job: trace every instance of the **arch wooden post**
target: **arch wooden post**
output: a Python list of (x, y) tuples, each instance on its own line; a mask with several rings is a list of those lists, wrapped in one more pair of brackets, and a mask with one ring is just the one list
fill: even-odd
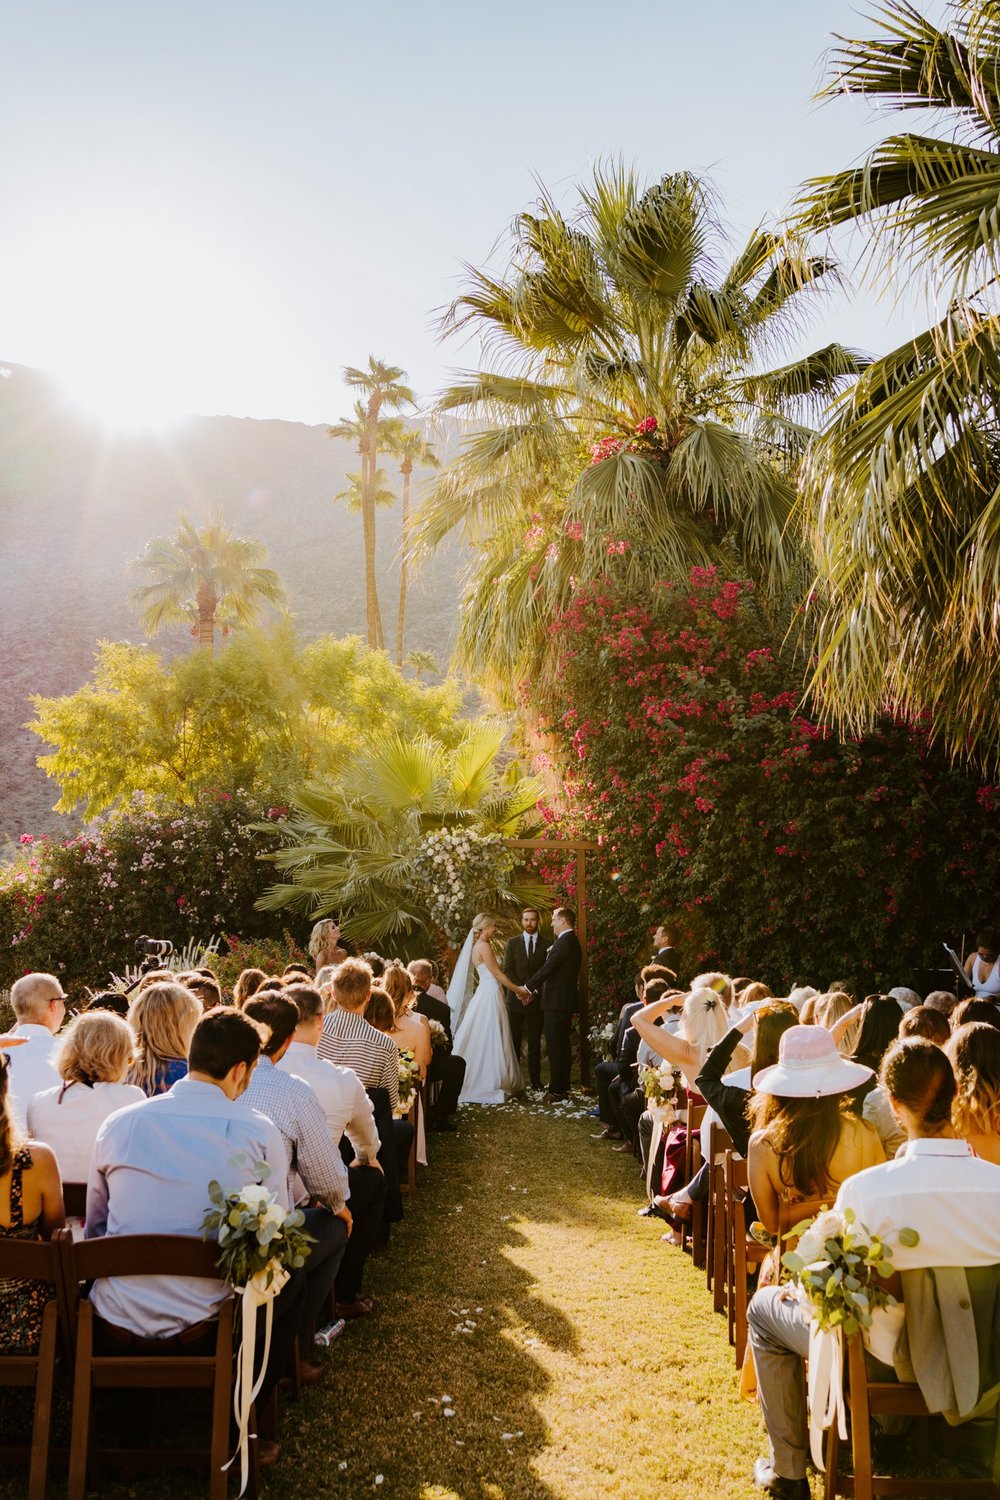
[(598, 850), (600, 846), (597, 842), (583, 839), (554, 837), (541, 839), (506, 839), (505, 844), (512, 849), (547, 849), (575, 853), (576, 883), (577, 933), (583, 954), (578, 985), (579, 1005), (581, 1086), (590, 1087), (589, 1005), (588, 936), (586, 870), (586, 853)]

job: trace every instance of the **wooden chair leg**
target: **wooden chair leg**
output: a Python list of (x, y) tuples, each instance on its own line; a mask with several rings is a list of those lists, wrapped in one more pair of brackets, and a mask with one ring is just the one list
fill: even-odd
[(854, 1337), (848, 1343), (848, 1360), (851, 1406), (851, 1437), (855, 1500), (873, 1500), (871, 1436), (866, 1373), (863, 1348), (860, 1338)]
[(715, 1176), (713, 1218), (714, 1227), (713, 1236), (713, 1269), (712, 1278), (713, 1308), (716, 1313), (721, 1313), (725, 1310), (726, 1276), (726, 1223), (724, 1209), (722, 1173), (721, 1164), (713, 1168)]
[(91, 1423), (91, 1379), (93, 1344), (93, 1312), (89, 1303), (83, 1299), (78, 1307), (72, 1419), (68, 1484), (68, 1500), (85, 1500)]
[[(228, 1486), (228, 1474), (223, 1468), (228, 1457), (229, 1421), (232, 1393), (233, 1369), (232, 1358), (217, 1357), (212, 1402), (212, 1421), (210, 1441), (210, 1500), (225, 1500)], [(224, 1351), (232, 1348), (232, 1302), (221, 1310), (217, 1346)]]
[(694, 1265), (699, 1268), (705, 1266), (707, 1259), (706, 1249), (705, 1218), (705, 1202), (697, 1201), (692, 1204), (691, 1235), (692, 1261)]
[(715, 1267), (715, 1233), (716, 1225), (715, 1202), (715, 1170), (714, 1165), (711, 1170), (709, 1191), (706, 1208), (705, 1249), (705, 1278), (707, 1291), (712, 1291)]
[(838, 1491), (837, 1476), (839, 1459), (840, 1439), (836, 1423), (833, 1423), (827, 1431), (827, 1436), (825, 1457), (826, 1471), (824, 1481), (824, 1500), (836, 1500)]
[(55, 1301), (46, 1304), (43, 1315), (36, 1378), (29, 1479), (29, 1500), (44, 1500), (45, 1495), (55, 1367), (58, 1315)]

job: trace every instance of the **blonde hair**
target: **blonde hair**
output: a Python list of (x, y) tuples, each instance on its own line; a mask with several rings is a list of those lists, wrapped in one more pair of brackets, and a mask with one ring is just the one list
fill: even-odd
[(832, 991), (814, 998), (813, 1024), (830, 1030), (836, 1022), (854, 1008), (854, 1003), (850, 995), (843, 991)]
[(361, 1008), (371, 992), (373, 976), (370, 966), (362, 960), (348, 959), (335, 970), (332, 981), (333, 998), (338, 1005), (345, 1004), (348, 1009), (355, 1010)]
[(383, 987), (392, 1001), (395, 1019), (398, 1020), (412, 1008), (406, 1003), (414, 993), (414, 985), (412, 977), (399, 960), (393, 960), (387, 966), (381, 982)]
[(736, 996), (737, 1005), (744, 1008), (752, 1003), (764, 1001), (775, 998), (770, 989), (765, 983), (748, 981), (742, 988), (737, 989)]
[(132, 1061), (135, 1047), (132, 1031), (124, 1019), (108, 1011), (90, 1011), (77, 1016), (62, 1035), (56, 1064), (60, 1075), (68, 1083), (78, 1082), (90, 1086), (96, 1083), (117, 1083), (122, 1081)]
[(316, 922), (312, 928), (308, 944), (308, 951), (314, 961), (327, 945), (327, 933), (332, 928), (339, 928), (339, 924), (335, 919), (325, 918)]
[(727, 1009), (732, 1006), (734, 997), (733, 981), (729, 976), (717, 971), (711, 971), (696, 976), (691, 982), (691, 991), (705, 989), (712, 990), (723, 1002)]
[(957, 1090), (952, 1107), (952, 1124), (958, 1135), (966, 1139), (970, 1133), (1000, 1136), (1000, 1030), (987, 1022), (972, 1022), (959, 1026), (943, 1049), (950, 1061), (955, 1075)]
[(203, 1013), (202, 1002), (191, 991), (176, 983), (161, 982), (149, 986), (138, 995), (130, 1010), (129, 1019), (137, 1041), (136, 1059), (129, 1075), (129, 1081), (138, 1084), (147, 1093), (155, 1088), (164, 1063), (170, 1059), (187, 1058), (192, 1035)]
[(484, 927), (489, 923), (496, 923), (498, 919), (494, 913), (488, 912), (477, 913), (473, 919), (472, 926), (472, 930), (475, 937), (479, 937)]
[(690, 990), (684, 1001), (678, 1033), (699, 1051), (698, 1067), (702, 1066), (708, 1053), (727, 1032), (729, 1024), (728, 1013), (720, 995), (710, 988), (699, 988)]

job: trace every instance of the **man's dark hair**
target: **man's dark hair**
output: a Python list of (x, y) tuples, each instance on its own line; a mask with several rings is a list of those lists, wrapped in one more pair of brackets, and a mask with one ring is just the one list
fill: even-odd
[(287, 991), (280, 994), (259, 992), (243, 1006), (243, 1014), (269, 1028), (269, 1035), (262, 1049), (265, 1056), (271, 1057), (278, 1053), (295, 1030), (299, 1020), (299, 1012), (294, 1002), (287, 997)]
[(224, 1003), (222, 988), (217, 979), (213, 976), (206, 978), (200, 970), (195, 970), (181, 977), (181, 981), (202, 1003), (204, 1010), (208, 1012)]
[(204, 1073), (216, 1080), (222, 1080), (240, 1061), (251, 1065), (256, 1062), (261, 1050), (263, 1038), (261, 1028), (233, 1007), (220, 1007), (205, 1014), (195, 1028), (190, 1044), (188, 1060), (190, 1071)]
[(976, 944), (977, 948), (984, 947), (990, 952), (997, 953), (1000, 949), (1000, 941), (995, 930), (991, 927), (978, 932), (976, 938)]
[(644, 985), (644, 998), (647, 1003), (652, 1003), (663, 998), (670, 991), (670, 985), (667, 981), (660, 979), (652, 979)]
[(277, 976), (268, 976), (258, 987), (255, 994), (268, 993), (283, 993), (285, 986), (285, 981), (281, 978)]
[(914, 1007), (904, 1015), (900, 1025), (899, 1038), (920, 1037), (940, 1046), (947, 1042), (951, 1034), (951, 1030), (948, 1018), (940, 1011), (922, 1005)]
[(368, 952), (363, 955), (363, 961), (366, 962), (371, 970), (373, 978), (378, 979), (382, 977), (385, 971), (386, 964), (384, 959), (378, 954), (374, 952)]
[(128, 997), (119, 992), (106, 991), (93, 994), (83, 1008), (87, 1011), (107, 1011), (123, 1017), (127, 1017), (129, 1009)]
[(204, 978), (213, 980), (218, 979), (213, 970), (207, 967), (201, 967), (195, 971)]
[(298, 1013), (299, 1023), (308, 1021), (323, 1013), (324, 1009), (324, 1003), (323, 998), (319, 991), (310, 985), (302, 984), (288, 985), (282, 996), (295, 1005)]
[(650, 964), (643, 967), (640, 971), (638, 978), (644, 983), (654, 979), (668, 981), (672, 984), (676, 979), (676, 974), (665, 965), (657, 964)]
[(312, 979), (312, 971), (304, 964), (297, 962), (291, 962), (282, 970), (282, 978), (291, 978), (295, 975), (302, 974), (308, 979)]
[(890, 1097), (908, 1108), (924, 1123), (943, 1126), (949, 1122), (957, 1087), (951, 1063), (945, 1053), (931, 1041), (916, 1036), (892, 1043), (882, 1060), (880, 1080)]
[(576, 915), (574, 911), (567, 907), (559, 907), (553, 912), (553, 916), (560, 916), (568, 923), (570, 927), (575, 927), (576, 921)]

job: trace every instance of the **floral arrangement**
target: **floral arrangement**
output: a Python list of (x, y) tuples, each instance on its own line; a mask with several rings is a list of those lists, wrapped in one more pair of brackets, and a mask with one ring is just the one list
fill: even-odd
[[(795, 1250), (786, 1250), (780, 1260), (811, 1309), (813, 1320), (825, 1331), (841, 1328), (846, 1336), (871, 1327), (873, 1309), (894, 1307), (897, 1301), (882, 1284), (893, 1272), (891, 1247), (879, 1235), (874, 1235), (857, 1221), (852, 1209), (826, 1211), (793, 1227), (785, 1238), (799, 1237)], [(899, 1244), (912, 1248), (920, 1241), (916, 1230), (903, 1228), (898, 1235)]]
[(588, 1033), (588, 1039), (592, 1052), (610, 1059), (612, 1055), (611, 1049), (617, 1029), (614, 1021), (609, 1021), (603, 1024), (591, 1027)]
[(674, 1123), (678, 1108), (684, 1099), (684, 1088), (680, 1073), (671, 1063), (664, 1061), (657, 1066), (646, 1066), (639, 1069), (639, 1080), (645, 1092), (648, 1112), (665, 1128)]
[(429, 1025), (432, 1051), (450, 1051), (452, 1046), (443, 1023), (430, 1018)]
[(281, 1281), (283, 1272), (301, 1267), (310, 1253), (314, 1239), (303, 1230), (304, 1216), (298, 1209), (286, 1214), (273, 1193), (261, 1184), (251, 1184), (225, 1195), (218, 1181), (209, 1182), (208, 1193), (213, 1207), (206, 1211), (202, 1226), (204, 1239), (217, 1233), (219, 1248), (218, 1266), (221, 1278), (236, 1289), (255, 1284), (262, 1292), (268, 1290), (276, 1278)]
[(400, 1052), (398, 1062), (399, 1090), (399, 1103), (402, 1108), (409, 1108), (415, 1089), (420, 1077), (420, 1070), (413, 1051), (408, 1048)]
[(426, 901), (430, 917), (452, 944), (458, 945), (465, 936), (473, 913), (486, 893), (495, 893), (512, 866), (512, 857), (502, 837), (496, 834), (481, 834), (470, 827), (440, 829), (427, 835), (420, 844), (413, 866), (415, 881)]

